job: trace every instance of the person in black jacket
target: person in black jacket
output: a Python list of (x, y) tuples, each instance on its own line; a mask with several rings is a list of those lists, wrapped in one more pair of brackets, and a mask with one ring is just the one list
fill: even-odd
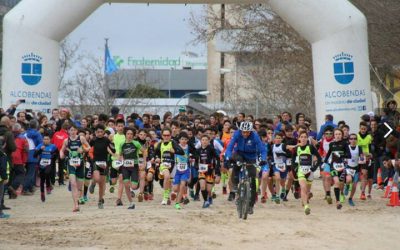
[(12, 152), (16, 150), (16, 147), (13, 135), (9, 128), (10, 124), (10, 120), (7, 116), (3, 115), (0, 119), (0, 201), (1, 199), (0, 207), (0, 218), (7, 218), (10, 216), (1, 212), (5, 209), (9, 209), (4, 204), (4, 195), (7, 183), (8, 183), (8, 175), (7, 166), (11, 167), (11, 156)]

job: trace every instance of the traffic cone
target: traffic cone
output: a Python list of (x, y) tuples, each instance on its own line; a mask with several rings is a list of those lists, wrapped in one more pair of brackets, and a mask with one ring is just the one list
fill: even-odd
[(379, 168), (377, 174), (377, 182), (378, 186), (382, 185), (383, 181), (382, 177), (381, 168)]
[(393, 184), (392, 188), (391, 197), (389, 203), (388, 202), (387, 206), (393, 206), (391, 207), (400, 206), (399, 195), (399, 191), (397, 185), (398, 184)]
[(391, 187), (392, 189), (393, 179), (391, 178), (389, 178), (388, 184), (387, 184), (384, 195), (383, 194), (382, 198), (388, 198), (390, 193)]

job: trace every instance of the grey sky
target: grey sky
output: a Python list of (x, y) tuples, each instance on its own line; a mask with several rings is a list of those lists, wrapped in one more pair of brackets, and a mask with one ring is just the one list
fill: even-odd
[(109, 43), (110, 50), (112, 55), (140, 57), (151, 57), (155, 58), (164, 57), (178, 57), (182, 51), (186, 50), (206, 55), (206, 48), (205, 44), (196, 46), (187, 45), (194, 37), (190, 34), (191, 29), (187, 20), (191, 11), (199, 13), (203, 6), (201, 5), (169, 5), (125, 4), (104, 4), (90, 16), (74, 31), (68, 37), (71, 41), (76, 42), (82, 39), (81, 51), (87, 51), (99, 56), (103, 56), (104, 42), (105, 37), (110, 38)]

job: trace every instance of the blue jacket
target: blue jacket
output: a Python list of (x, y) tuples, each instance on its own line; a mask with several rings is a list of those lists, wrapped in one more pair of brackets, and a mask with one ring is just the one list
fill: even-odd
[(251, 160), (256, 160), (260, 154), (262, 161), (266, 161), (267, 154), (265, 146), (256, 132), (252, 131), (249, 137), (245, 138), (242, 136), (241, 131), (237, 130), (234, 134), (232, 139), (231, 139), (226, 151), (225, 154), (226, 159), (231, 159), (234, 146), (237, 144), (236, 149), (236, 153), (240, 154), (244, 159)]
[(326, 127), (330, 126), (334, 128), (335, 128), (338, 126), (332, 122), (334, 121), (327, 121), (323, 124), (322, 124), (318, 133), (317, 138), (318, 141), (322, 138), (324, 131)]
[(34, 155), (36, 147), (40, 144), (43, 143), (43, 138), (39, 131), (34, 129), (29, 128), (25, 133), (25, 137), (26, 137), (28, 141), (29, 147), (28, 161), (26, 162), (33, 163), (37, 163), (38, 161), (38, 160)]

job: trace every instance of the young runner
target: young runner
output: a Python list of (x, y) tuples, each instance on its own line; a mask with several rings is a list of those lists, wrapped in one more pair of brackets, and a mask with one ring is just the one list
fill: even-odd
[(353, 133), (354, 134), (350, 134), (348, 139), (350, 144), (349, 145), (350, 157), (347, 161), (346, 172), (346, 185), (344, 191), (345, 196), (350, 190), (350, 195), (348, 199), (349, 206), (355, 206), (353, 199), (355, 192), (356, 192), (357, 184), (359, 180), (360, 169), (360, 165), (362, 165), (366, 163), (364, 154), (363, 153), (361, 147), (357, 145), (357, 135)]
[(362, 200), (366, 200), (365, 192), (367, 184), (368, 186), (368, 198), (371, 199), (371, 195), (373, 180), (373, 173), (372, 156), (371, 151), (372, 137), (368, 132), (368, 125), (367, 123), (362, 121), (360, 124), (359, 128), (359, 132), (357, 135), (357, 142), (358, 146), (360, 146), (366, 158), (366, 164), (363, 164), (361, 172), (361, 184), (362, 184), (361, 188), (361, 192), (360, 199)]
[[(299, 144), (294, 150), (292, 161), (294, 164), (301, 190), (301, 196), (302, 204), (304, 207), (305, 214), (309, 215), (311, 211), (309, 203), (311, 187), (314, 173), (318, 168), (321, 163), (321, 157), (318, 152), (316, 148), (308, 143), (308, 135), (306, 131), (299, 133)], [(313, 156), (317, 158), (316, 162), (314, 161)]]
[(38, 145), (35, 150), (34, 158), (39, 156), (39, 167), (40, 183), (41, 201), (45, 203), (45, 191), (44, 187), (46, 182), (46, 188), (47, 194), (51, 194), (51, 188), (50, 175), (53, 163), (54, 165), (56, 160), (58, 151), (56, 145), (49, 143), (51, 142), (49, 134), (45, 134), (43, 138), (43, 143)]
[(130, 204), (128, 209), (134, 209), (135, 205), (133, 202), (133, 198), (131, 193), (131, 189), (135, 190), (138, 188), (139, 180), (139, 153), (140, 151), (145, 155), (146, 148), (141, 145), (138, 141), (134, 140), (136, 133), (136, 129), (132, 128), (125, 128), (125, 141), (120, 147), (116, 148), (117, 155), (119, 156), (119, 160), (123, 161), (123, 165), (122, 170), (123, 180), (126, 194)]
[(82, 184), (84, 179), (83, 154), (84, 152), (89, 150), (90, 147), (84, 136), (79, 136), (78, 131), (75, 125), (71, 123), (69, 131), (69, 137), (64, 142), (60, 152), (60, 159), (66, 159), (69, 178), (72, 193), (73, 203), (74, 203), (73, 212), (79, 212), (79, 203), (78, 205), (79, 194), (82, 188)]
[(171, 176), (175, 166), (175, 154), (180, 155), (184, 155), (184, 152), (175, 141), (171, 139), (172, 131), (168, 128), (163, 128), (162, 133), (162, 139), (157, 145), (155, 149), (156, 163), (159, 164), (159, 177), (160, 183), (164, 190), (163, 195), (162, 205), (170, 205), (170, 200)]
[(343, 131), (337, 127), (334, 131), (334, 141), (329, 145), (329, 149), (325, 158), (324, 162), (330, 164), (331, 168), (330, 172), (334, 182), (334, 190), (336, 202), (337, 209), (341, 209), (344, 201), (344, 197), (341, 193), (340, 188), (345, 180), (346, 173), (345, 168), (345, 159), (347, 159), (351, 156), (347, 142), (343, 140)]

